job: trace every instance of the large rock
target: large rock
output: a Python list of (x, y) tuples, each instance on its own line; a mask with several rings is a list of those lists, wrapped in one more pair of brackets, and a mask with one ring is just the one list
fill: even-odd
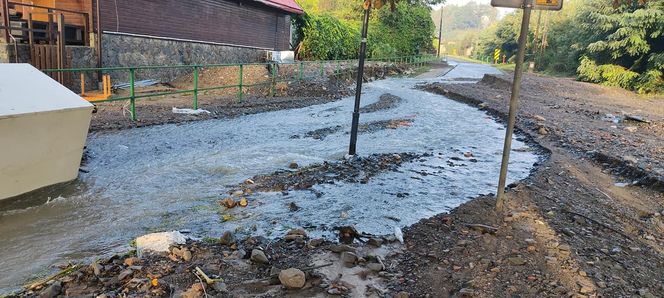
[(149, 252), (156, 252), (158, 253), (169, 252), (169, 248), (174, 245), (183, 244), (185, 243), (187, 238), (184, 235), (177, 231), (170, 232), (165, 232), (148, 234), (140, 237), (136, 238), (136, 247), (138, 256), (141, 257), (144, 253)]
[(267, 264), (270, 262), (264, 252), (258, 249), (253, 249), (251, 255), (250, 259), (253, 261), (257, 263)]
[(282, 285), (288, 288), (293, 289), (298, 289), (303, 287), (306, 281), (305, 274), (304, 272), (296, 268), (288, 268), (290, 269), (282, 270), (279, 274), (279, 279)]

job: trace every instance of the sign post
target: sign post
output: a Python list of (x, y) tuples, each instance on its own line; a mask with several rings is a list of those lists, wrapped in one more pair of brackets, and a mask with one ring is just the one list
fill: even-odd
[(533, 9), (551, 10), (560, 10), (562, 7), (562, 0), (491, 0), (491, 6), (518, 8), (523, 8), (523, 15), (518, 43), (518, 49), (510, 100), (508, 122), (505, 138), (496, 201), (496, 210), (501, 213), (504, 209), (504, 193), (513, 133), (516, 120), (516, 116), (518, 100), (523, 72), (523, 66), (525, 54), (525, 50), (529, 24), (531, 13)]
[(500, 58), (501, 51), (500, 48), (496, 48), (494, 51), (493, 63), (497, 65)]

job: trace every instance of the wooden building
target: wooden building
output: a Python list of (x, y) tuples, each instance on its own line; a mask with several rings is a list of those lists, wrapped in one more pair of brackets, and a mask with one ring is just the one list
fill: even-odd
[[(114, 56), (133, 51), (138, 55), (147, 51), (144, 47), (174, 47), (173, 52), (182, 51), (187, 43), (257, 50), (285, 51), (290, 49), (290, 15), (302, 13), (302, 9), (292, 0), (89, 0), (0, 0), (0, 46), (4, 45), (10, 52), (19, 45), (59, 45), (59, 20), (64, 19), (62, 33), (66, 46), (81, 46), (94, 47), (99, 62), (97, 66), (126, 66), (116, 63), (131, 64), (131, 59), (122, 59), (102, 54), (107, 51)], [(185, 63), (187, 61), (174, 61), (168, 64)], [(15, 53), (17, 61), (21, 55)], [(152, 63), (162, 63), (158, 59)], [(124, 43), (126, 48), (120, 47)]]

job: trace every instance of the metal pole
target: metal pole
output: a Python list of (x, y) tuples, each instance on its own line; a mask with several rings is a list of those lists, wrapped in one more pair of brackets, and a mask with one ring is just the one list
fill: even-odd
[(276, 68), (276, 64), (272, 64), (271, 67), (272, 73), (271, 96), (274, 97), (276, 93), (276, 75), (277, 77)]
[(135, 121), (137, 120), (135, 106), (135, 69), (131, 67), (130, 72), (130, 111), (132, 120)]
[(438, 44), (437, 57), (440, 57), (442, 34), (443, 15), (443, 6), (441, 6), (440, 18), (439, 27)]
[(361, 43), (359, 53), (359, 57), (357, 78), (355, 94), (355, 98), (354, 109), (352, 117), (351, 135), (349, 149), (349, 155), (356, 155), (356, 147), (358, 130), (359, 120), (359, 115), (361, 96), (361, 90), (363, 81), (363, 77), (365, 57), (368, 25), (371, 7), (371, 3), (369, 1), (364, 13), (363, 25), (361, 35)]
[[(96, 0), (96, 8), (95, 6), (96, 14), (96, 30), (97, 34), (96, 39), (96, 53), (97, 55), (96, 60), (97, 68), (102, 68), (102, 36), (101, 23), (100, 4), (101, 0)], [(102, 72), (100, 69), (97, 73), (98, 80), (102, 80)]]
[(193, 77), (194, 75), (193, 85), (194, 83), (193, 103), (193, 109), (196, 110), (198, 109), (198, 97), (199, 77), (199, 68), (198, 66), (194, 66)]
[(301, 60), (299, 64), (298, 77), (298, 82), (299, 84), (302, 80), (303, 72), (303, 63)]
[(241, 102), (243, 98), (243, 66), (241, 63), (239, 66), (239, 83), (238, 88), (239, 86), (238, 97), (238, 101)]
[(512, 137), (516, 120), (517, 106), (523, 72), (523, 65), (525, 53), (525, 46), (527, 38), (529, 22), (532, 9), (532, 0), (524, 0), (523, 16), (518, 44), (518, 49), (517, 58), (512, 87), (512, 91), (510, 100), (508, 124), (505, 137), (500, 173), (497, 193), (496, 210), (502, 212), (504, 208), (504, 191), (511, 147)]

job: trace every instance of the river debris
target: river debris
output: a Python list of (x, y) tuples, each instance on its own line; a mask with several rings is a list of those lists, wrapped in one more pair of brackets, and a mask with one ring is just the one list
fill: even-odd
[[(388, 129), (396, 129), (402, 127), (410, 127), (415, 120), (411, 117), (407, 118), (402, 118), (383, 120), (373, 121), (366, 123), (361, 123), (358, 127), (358, 133), (373, 133)], [(308, 138), (312, 138), (318, 140), (322, 140), (329, 136), (340, 132), (344, 130), (344, 126), (337, 125), (335, 126), (327, 127), (309, 131), (302, 135), (295, 135), (291, 136), (291, 139)], [(349, 130), (345, 132), (348, 134)]]
[[(250, 184), (243, 183), (239, 185), (239, 189), (231, 191), (231, 193), (240, 192), (244, 193), (263, 192), (279, 192), (283, 191), (308, 189), (318, 184), (334, 184), (335, 182), (358, 183), (367, 183), (371, 177), (383, 172), (390, 171), (396, 171), (402, 163), (416, 160), (423, 157), (431, 156), (430, 153), (401, 153), (397, 154), (374, 154), (364, 157), (355, 157), (348, 159), (311, 165), (294, 170), (280, 170), (268, 175), (258, 175), (251, 178), (254, 183)], [(299, 208), (291, 208), (291, 210), (296, 210)]]
[(365, 106), (360, 109), (360, 113), (371, 113), (384, 110), (395, 108), (398, 104), (402, 102), (402, 98), (388, 93), (385, 93), (380, 96), (378, 101), (374, 103), (369, 104)]

